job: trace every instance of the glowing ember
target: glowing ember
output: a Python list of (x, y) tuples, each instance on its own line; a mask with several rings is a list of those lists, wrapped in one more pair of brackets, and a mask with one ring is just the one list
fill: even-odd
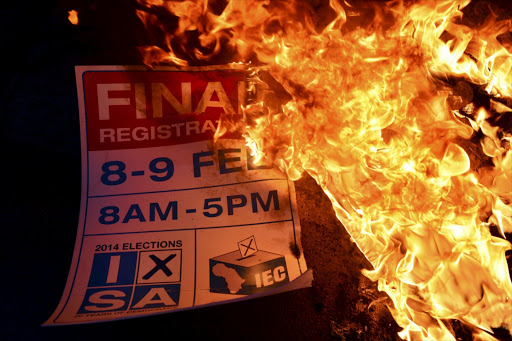
[(78, 25), (79, 20), (78, 19), (78, 12), (75, 10), (70, 10), (72, 11), (68, 11), (68, 19), (72, 25)]
[[(469, 326), (477, 338), (493, 340), (491, 326), (512, 329), (512, 286), (504, 252), (512, 246), (507, 240), (489, 233), (496, 227), (503, 237), (512, 230), (512, 154), (510, 150), (511, 132), (493, 124), (509, 111), (512, 94), (512, 48), (499, 37), (512, 29), (512, 20), (499, 20), (494, 14), (477, 28), (463, 25), (462, 10), (470, 1), (420, 1), (410, 5), (395, 1), (373, 8), (373, 21), (363, 23), (356, 7), (331, 0), (328, 14), (333, 20), (324, 26), (305, 2), (275, 1), (232, 1), (225, 6), (209, 6), (207, 1), (162, 2), (139, 0), (144, 9), (138, 15), (153, 32), (165, 33), (158, 46), (144, 47), (146, 64), (169, 63), (179, 65), (236, 62), (246, 63), (251, 72), (248, 102), (244, 108), (246, 122), (231, 122), (227, 115), (220, 130), (242, 129), (249, 145), (258, 157), (270, 159), (293, 179), (299, 179), (304, 172), (309, 173), (329, 196), (338, 217), (375, 269), (365, 272), (394, 301), (390, 311), (403, 330), (399, 335), (405, 339), (455, 339), (444, 320), (457, 319)], [(171, 31), (158, 19), (159, 6), (171, 12), (178, 22)], [(488, 105), (478, 102), (477, 96), (486, 96)]]

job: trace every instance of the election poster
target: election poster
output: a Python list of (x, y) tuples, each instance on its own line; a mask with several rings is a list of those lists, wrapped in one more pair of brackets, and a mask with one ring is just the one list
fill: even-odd
[(309, 286), (312, 278), (300, 247), (300, 229), (293, 183), (282, 173), (270, 165), (255, 164), (243, 138), (234, 132), (213, 140), (222, 114), (243, 118), (242, 106), (246, 103), (247, 75), (243, 67), (162, 67), (150, 69), (142, 66), (77, 66), (76, 70), (82, 149), (82, 188), (81, 207), (74, 252), (68, 278), (60, 303), (46, 325), (87, 323), (176, 311), (246, 299)]

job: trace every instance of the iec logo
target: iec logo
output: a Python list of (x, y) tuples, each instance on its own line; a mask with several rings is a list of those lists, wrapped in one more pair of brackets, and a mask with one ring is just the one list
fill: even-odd
[(286, 263), (285, 257), (281, 255), (257, 249), (255, 237), (252, 236), (237, 243), (240, 249), (209, 259), (210, 271), (210, 292), (226, 294), (247, 295), (264, 291), (275, 288), (289, 282), (289, 278)]

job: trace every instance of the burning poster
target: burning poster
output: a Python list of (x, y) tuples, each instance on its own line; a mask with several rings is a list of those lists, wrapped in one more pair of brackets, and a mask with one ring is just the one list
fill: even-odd
[(145, 67), (85, 66), (76, 68), (80, 112), (82, 147), (82, 204), (74, 257), (65, 290), (59, 306), (46, 324), (66, 324), (102, 321), (171, 311), (280, 292), (310, 285), (311, 279), (300, 246), (300, 231), (293, 184), (283, 173), (270, 165), (255, 165), (250, 152), (240, 135), (234, 132), (217, 139), (219, 120), (228, 116), (235, 121), (240, 117), (246, 94), (247, 76), (245, 69), (211, 67), (193, 68), (164, 67), (151, 69)]

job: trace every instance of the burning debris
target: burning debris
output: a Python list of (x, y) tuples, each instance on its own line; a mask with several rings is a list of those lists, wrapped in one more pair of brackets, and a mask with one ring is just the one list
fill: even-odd
[(78, 17), (78, 12), (75, 10), (72, 10), (68, 11), (68, 20), (70, 23), (74, 25), (78, 25), (79, 22)]
[(470, 1), (392, 1), (380, 4), (331, 1), (324, 6), (298, 1), (161, 1), (139, 0), (139, 16), (154, 35), (154, 45), (141, 48), (146, 64), (200, 65), (233, 63), (246, 65), (251, 72), (243, 122), (224, 117), (219, 132), (242, 129), (248, 144), (259, 159), (270, 160), (293, 180), (299, 180), (304, 173), (309, 174), (330, 198), (337, 216), (373, 267), (363, 273), (391, 298), (390, 312), (403, 330), (398, 334), (404, 339), (456, 339), (449, 320), (456, 320), (472, 330), (475, 338), (492, 340), (492, 328), (502, 327), (512, 331), (512, 287), (505, 253), (511, 246), (505, 235), (512, 233), (512, 154), (510, 150), (512, 105), (512, 20), (488, 8), (484, 20), (467, 18), (462, 11)]

